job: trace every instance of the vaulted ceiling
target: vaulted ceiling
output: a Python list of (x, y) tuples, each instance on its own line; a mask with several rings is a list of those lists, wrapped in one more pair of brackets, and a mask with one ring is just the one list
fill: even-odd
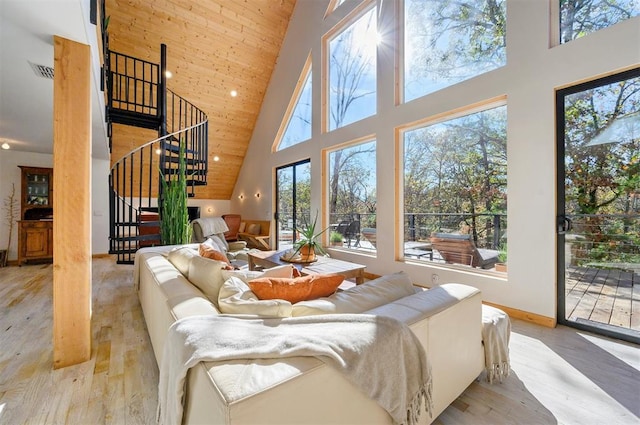
[[(209, 117), (209, 185), (196, 188), (196, 198), (230, 199), (237, 177), (239, 173), (282, 42), (295, 4), (295, 0), (106, 0), (106, 15), (109, 20), (108, 28), (110, 49), (149, 61), (159, 62), (161, 42), (167, 45), (167, 67), (173, 75), (168, 82), (169, 88), (204, 111)], [(154, 132), (121, 125), (114, 125), (112, 158), (116, 160), (138, 145), (158, 137)], [(232, 90), (237, 90), (237, 97), (230, 96)], [(214, 162), (213, 156), (218, 156), (221, 160)]]

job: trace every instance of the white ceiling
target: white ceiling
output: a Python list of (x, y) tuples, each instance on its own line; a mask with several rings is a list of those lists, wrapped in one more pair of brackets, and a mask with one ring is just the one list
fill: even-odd
[(108, 159), (109, 155), (104, 120), (104, 104), (103, 95), (99, 88), (99, 62), (95, 26), (89, 23), (89, 0), (0, 0), (0, 143), (8, 142), (12, 149), (20, 151), (44, 153), (53, 153), (53, 81), (36, 75), (28, 62), (53, 67), (54, 58), (53, 45), (53, 36), (57, 35), (71, 40), (90, 45), (94, 67), (92, 78), (92, 154), (93, 158)]

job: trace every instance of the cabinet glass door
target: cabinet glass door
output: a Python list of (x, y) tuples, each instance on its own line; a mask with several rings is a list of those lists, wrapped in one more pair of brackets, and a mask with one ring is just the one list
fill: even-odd
[(49, 187), (50, 183), (49, 178), (49, 174), (27, 173), (27, 204), (32, 205), (50, 205), (49, 194)]

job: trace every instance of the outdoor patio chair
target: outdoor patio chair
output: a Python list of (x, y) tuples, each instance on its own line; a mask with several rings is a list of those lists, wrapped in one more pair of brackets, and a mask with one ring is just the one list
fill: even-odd
[(471, 235), (463, 234), (437, 233), (433, 233), (430, 239), (433, 249), (437, 250), (443, 259), (448, 263), (463, 264), (486, 269), (492, 268), (498, 260), (498, 255), (499, 251), (488, 249), (480, 249), (475, 246)]
[(341, 221), (336, 228), (335, 231), (343, 235), (343, 237), (346, 241), (349, 248), (351, 245), (351, 240), (353, 239), (355, 240), (354, 247), (359, 246), (360, 226), (360, 221)]
[(360, 221), (355, 221), (349, 222), (349, 226), (345, 235), (348, 241), (348, 247), (352, 246), (351, 245), (351, 239), (355, 240), (354, 241), (354, 247), (360, 246)]

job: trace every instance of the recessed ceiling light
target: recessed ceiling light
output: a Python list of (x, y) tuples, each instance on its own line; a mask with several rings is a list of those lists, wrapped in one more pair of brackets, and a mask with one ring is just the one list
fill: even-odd
[(4, 142), (1, 146), (2, 149), (6, 150), (10, 149), (10, 145), (6, 142)]
[(213, 160), (217, 162), (218, 160), (219, 162), (220, 157), (219, 159), (219, 155), (218, 157), (217, 155), (213, 157)]
[(230, 94), (232, 98), (233, 97), (236, 97), (238, 94), (239, 93), (235, 90), (231, 90)]

